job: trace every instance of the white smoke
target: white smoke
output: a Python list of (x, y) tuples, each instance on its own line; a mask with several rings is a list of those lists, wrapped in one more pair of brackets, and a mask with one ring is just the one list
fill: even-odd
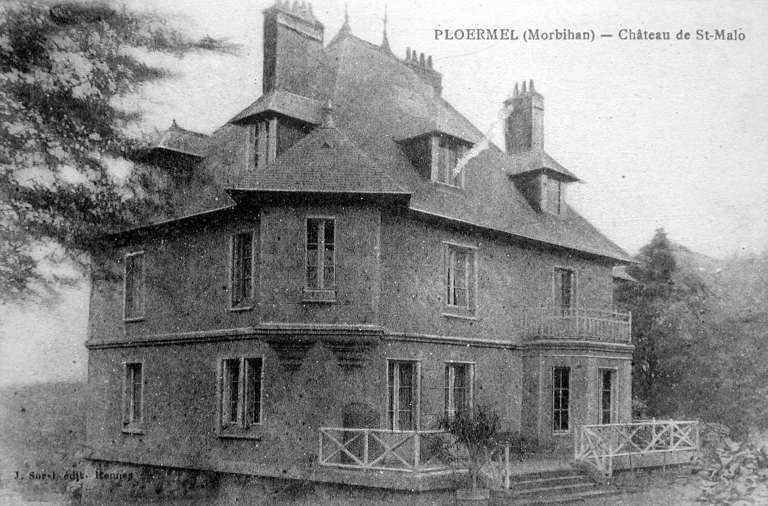
[(477, 156), (485, 150), (489, 148), (490, 144), (490, 137), (499, 124), (505, 122), (508, 117), (514, 110), (514, 102), (509, 102), (498, 112), (498, 119), (492, 122), (482, 140), (465, 153), (457, 163), (455, 168), (453, 170), (453, 176), (456, 177), (462, 171), (469, 161)]

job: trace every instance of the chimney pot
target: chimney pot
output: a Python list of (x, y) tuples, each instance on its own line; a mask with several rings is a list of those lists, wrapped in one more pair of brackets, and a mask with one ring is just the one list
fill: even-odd
[(518, 96), (519, 94), (519, 88), (518, 83), (515, 83), (513, 94), (513, 98)]
[(427, 60), (427, 64), (428, 68), (432, 69), (433, 67), (433, 62), (432, 57), (433, 56), (429, 55)]
[(420, 52), (419, 64), (423, 67), (425, 67), (426, 66), (425, 61), (425, 56), (423, 52), (421, 54)]
[(533, 80), (527, 81), (523, 80), (521, 89), (516, 82), (513, 95), (506, 103), (512, 106), (510, 114), (506, 117), (505, 130), (506, 151), (511, 154), (543, 149), (544, 132), (543, 119), (544, 112), (542, 95), (536, 92)]
[(534, 86), (534, 82), (531, 78), (529, 86), (530, 93), (531, 92), (533, 93), (535, 91)]
[(523, 81), (522, 86), (522, 94), (526, 94), (527, 92), (526, 87), (526, 83), (527, 82)]

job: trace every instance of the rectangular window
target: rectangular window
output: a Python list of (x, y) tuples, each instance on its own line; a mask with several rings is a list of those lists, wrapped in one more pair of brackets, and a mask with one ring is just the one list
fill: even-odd
[(570, 427), (569, 423), (570, 419), (569, 414), (569, 383), (570, 369), (566, 367), (555, 367), (553, 370), (553, 429), (555, 433), (559, 433), (568, 432)]
[(456, 414), (471, 408), (473, 395), (473, 369), (472, 364), (460, 363), (447, 363), (445, 369), (445, 417), (454, 417)]
[(313, 295), (318, 296), (317, 300), (333, 301), (335, 297), (335, 220), (331, 218), (308, 218), (306, 226), (306, 286), (305, 295)]
[(599, 424), (609, 424), (617, 422), (615, 412), (615, 371), (610, 369), (599, 369), (600, 388), (599, 405)]
[(465, 315), (470, 316), (475, 312), (475, 294), (476, 282), (475, 249), (448, 244), (445, 251), (446, 277), (446, 301), (448, 308)]
[(125, 368), (123, 401), (124, 407), (124, 417), (123, 415), (124, 430), (138, 429), (143, 420), (143, 392), (144, 388), (143, 367), (143, 363), (126, 363)]
[(418, 423), (417, 405), (418, 401), (418, 363), (411, 361), (388, 361), (388, 425), (391, 430), (415, 430)]
[(457, 187), (462, 187), (462, 173), (455, 171), (458, 161), (462, 158), (464, 151), (464, 147), (460, 142), (441, 136), (437, 142), (436, 165), (436, 180), (441, 183)]
[(263, 167), (275, 158), (274, 156), (275, 132), (276, 120), (267, 120), (258, 121), (254, 126), (254, 143), (253, 141), (254, 151), (253, 162), (256, 168)]
[(576, 306), (576, 290), (575, 273), (572, 269), (560, 268), (554, 268), (554, 286), (555, 306), (564, 311), (575, 308)]
[(125, 258), (124, 289), (124, 317), (126, 320), (143, 318), (145, 309), (145, 271), (144, 252), (127, 254)]
[(562, 182), (558, 179), (546, 177), (547, 195), (546, 209), (552, 214), (558, 215), (561, 213), (562, 191)]
[(234, 235), (232, 239), (232, 265), (231, 269), (232, 275), (231, 285), (232, 289), (232, 308), (246, 307), (250, 307), (252, 303), (253, 289), (253, 232), (245, 232)]
[(262, 402), (263, 362), (262, 358), (241, 358), (224, 359), (221, 364), (221, 426), (223, 435), (247, 435), (247, 431), (251, 426), (260, 424), (262, 420)]

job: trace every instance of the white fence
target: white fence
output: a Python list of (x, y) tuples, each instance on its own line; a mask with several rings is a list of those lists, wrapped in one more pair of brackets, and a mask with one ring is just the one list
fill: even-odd
[(343, 468), (416, 472), (425, 472), (445, 470), (449, 467), (445, 462), (445, 450), (449, 445), (449, 435), (442, 431), (404, 431), (363, 428), (320, 428), (319, 465)]
[(611, 477), (613, 471), (614, 459), (621, 457), (644, 456), (649, 455), (688, 452), (697, 452), (699, 448), (699, 424), (695, 421), (650, 421), (621, 424), (591, 425), (578, 426), (574, 445), (575, 460), (592, 463), (605, 476)]

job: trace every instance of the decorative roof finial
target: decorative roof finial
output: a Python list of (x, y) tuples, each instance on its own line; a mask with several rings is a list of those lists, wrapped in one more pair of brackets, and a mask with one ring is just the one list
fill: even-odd
[(344, 20), (345, 23), (348, 23), (349, 21), (348, 8), (348, 3), (345, 3)]
[(391, 49), (388, 41), (387, 32), (387, 24), (388, 20), (387, 13), (387, 6), (385, 3), (385, 10), (383, 24), (383, 39), (381, 44), (381, 48), (391, 53)]

